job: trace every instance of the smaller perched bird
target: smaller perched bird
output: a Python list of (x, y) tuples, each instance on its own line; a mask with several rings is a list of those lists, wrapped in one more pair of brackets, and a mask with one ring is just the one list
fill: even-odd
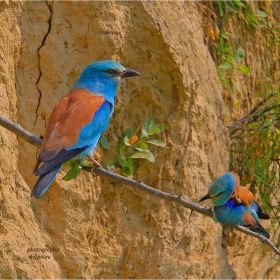
[(263, 228), (259, 222), (259, 219), (269, 219), (269, 216), (263, 212), (263, 211), (256, 201), (254, 201), (254, 196), (249, 189), (240, 185), (240, 178), (236, 173), (231, 171), (226, 173), (219, 178), (210, 185), (208, 193), (203, 197), (201, 198), (199, 202), (207, 199), (211, 199), (212, 205), (214, 206), (213, 213), (213, 219), (224, 224), (231, 225), (236, 225), (238, 224), (242, 226), (248, 227), (248, 229), (261, 235), (269, 239), (269, 233)]
[(85, 68), (71, 91), (55, 107), (50, 116), (46, 129), (45, 135), (34, 171), (36, 176), (40, 176), (33, 189), (30, 195), (39, 198), (45, 193), (52, 183), (60, 169), (63, 163), (73, 159), (77, 160), (85, 156), (92, 157), (93, 152), (102, 134), (107, 127), (111, 116), (114, 110), (114, 104), (117, 88), (121, 80), (126, 77), (139, 76), (138, 72), (124, 67), (115, 61), (107, 60), (93, 63), (89, 65)]

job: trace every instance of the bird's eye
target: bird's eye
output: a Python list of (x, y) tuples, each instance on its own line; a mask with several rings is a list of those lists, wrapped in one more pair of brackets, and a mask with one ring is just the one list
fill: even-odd
[(212, 197), (213, 198), (219, 197), (225, 192), (223, 191), (221, 192), (220, 192)]
[(111, 69), (104, 71), (104, 72), (110, 75), (115, 76), (119, 75), (120, 74), (116, 71), (112, 69)]

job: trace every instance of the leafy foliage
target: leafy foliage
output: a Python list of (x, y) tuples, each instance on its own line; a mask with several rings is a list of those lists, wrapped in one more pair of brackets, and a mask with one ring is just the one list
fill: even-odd
[(255, 14), (253, 13), (251, 8), (250, 5), (245, 4), (243, 3), (239, 0), (232, 1), (224, 0), (220, 0), (222, 1), (217, 1), (217, 3), (219, 10), (219, 14), (221, 17), (225, 16), (228, 12), (232, 12), (236, 14), (239, 13), (241, 17), (244, 21), (245, 25), (248, 29), (252, 28), (256, 28), (262, 23), (257, 19), (260, 18), (265, 18), (269, 15), (266, 12), (258, 10)]
[[(168, 147), (164, 141), (156, 139), (150, 139), (150, 137), (158, 134), (162, 132), (165, 127), (161, 124), (155, 125), (152, 117), (149, 117), (143, 124), (140, 137), (134, 134), (130, 128), (126, 129), (124, 133), (120, 137), (120, 143), (118, 149), (117, 160), (120, 167), (123, 175), (132, 178), (134, 173), (134, 165), (136, 160), (145, 159), (152, 163), (155, 162), (155, 157), (149, 148), (149, 145), (152, 145), (160, 147)], [(110, 171), (115, 172), (117, 168), (111, 160), (107, 162), (107, 167)], [(104, 146), (102, 145), (109, 142), (106, 139), (106, 141), (101, 141), (101, 145), (105, 148), (109, 145)]]
[(36, 212), (36, 208), (37, 208), (36, 204), (30, 204), (30, 206), (33, 212)]
[[(280, 158), (279, 154), (280, 148), (280, 89), (278, 88), (273, 93), (269, 93), (249, 114), (228, 127), (231, 140), (231, 150), (230, 152), (231, 164), (234, 170), (238, 170), (242, 178), (242, 183), (246, 184), (250, 183), (250, 187), (255, 193), (259, 192), (264, 210), (274, 213), (271, 220), (271, 230), (279, 230), (280, 199), (278, 198), (280, 189), (279, 183), (280, 173)], [(280, 238), (277, 245), (280, 246)]]
[(251, 8), (248, 4), (245, 9), (245, 11), (246, 12), (242, 13), (242, 18), (244, 19), (245, 25), (248, 29), (253, 28), (257, 28), (259, 24), (258, 19), (257, 21), (256, 15), (252, 13)]
[[(254, 80), (263, 88), (254, 94), (263, 100), (258, 105), (245, 116), (228, 127), (231, 140), (230, 163), (232, 168), (237, 171), (242, 178), (243, 185), (249, 185), (254, 193), (259, 193), (264, 210), (271, 213), (271, 222), (270, 231), (279, 232), (280, 210), (280, 199), (276, 196), (279, 194), (280, 162), (279, 152), (280, 150), (280, 112), (279, 114), (280, 98), (279, 87), (273, 87), (272, 80), (276, 76), (274, 72), (273, 61), (270, 69), (266, 69), (267, 77), (263, 79), (258, 79)], [(279, 58), (280, 24), (276, 22), (273, 16), (273, 10), (271, 6), (271, 1), (261, 2), (258, 6), (260, 10), (253, 12), (249, 2), (233, 1), (228, 1), (224, 0), (216, 2), (220, 17), (226, 20), (230, 12), (232, 16), (236, 15), (249, 31), (257, 29), (261, 30), (265, 37), (266, 41), (265, 57), (277, 61)], [(231, 43), (234, 38), (230, 33), (225, 30), (221, 29), (218, 40), (216, 42), (216, 61), (218, 73), (223, 86), (231, 91), (233, 86), (242, 94), (242, 93), (235, 79), (235, 70), (241, 71), (245, 74), (251, 70), (241, 63), (246, 55), (242, 47), (234, 51)], [(240, 106), (240, 102), (236, 99), (234, 102), (235, 107)], [(280, 237), (279, 237), (277, 246), (280, 246)]]
[[(237, 14), (239, 18), (243, 19), (246, 27), (250, 29), (262, 28), (264, 33), (265, 33), (267, 46), (266, 53), (269, 53), (273, 55), (273, 61), (279, 59), (280, 26), (280, 24), (271, 19), (273, 12), (272, 8), (270, 8), (271, 2), (263, 2), (262, 6), (260, 6), (262, 10), (258, 10), (257, 12), (253, 13), (250, 5), (245, 2), (237, 1), (229, 1), (224, 0), (216, 2), (219, 9), (219, 16), (227, 18), (225, 17), (229, 12)], [(225, 88), (232, 92), (233, 86), (241, 93), (240, 85), (237, 83), (235, 72), (237, 70), (246, 73), (250, 72), (250, 68), (242, 63), (245, 57), (245, 52), (240, 46), (235, 53), (232, 47), (231, 42), (233, 38), (232, 34), (223, 29), (220, 29), (219, 36), (215, 44), (216, 48), (216, 56), (217, 70), (220, 80)]]
[(230, 91), (232, 90), (232, 85), (233, 83), (239, 92), (240, 88), (236, 81), (235, 76), (234, 78), (233, 72), (237, 70), (246, 73), (250, 72), (250, 68), (246, 66), (241, 63), (245, 56), (245, 52), (243, 48), (239, 47), (234, 54), (230, 40), (232, 36), (231, 34), (223, 29), (221, 29), (219, 34), (218, 43), (216, 44), (217, 66), (217, 71), (220, 79), (223, 84), (227, 86)]
[(82, 158), (78, 160), (73, 160), (73, 159), (69, 161), (64, 164), (65, 166), (70, 165), (71, 167), (71, 168), (68, 172), (62, 179), (68, 181), (76, 177), (82, 169), (84, 167), (92, 167), (93, 165), (93, 163), (89, 161), (85, 158)]
[(245, 7), (245, 5), (239, 0), (231, 1), (225, 0), (221, 0), (223, 1), (217, 1), (217, 2), (219, 9), (219, 14), (222, 18), (227, 12), (231, 12), (238, 13), (239, 8)]
[[(150, 135), (151, 136), (161, 133), (165, 127), (161, 124), (155, 125), (152, 117), (149, 117), (144, 123), (142, 127), (142, 132), (140, 138), (136, 134), (135, 136), (129, 127), (120, 137), (120, 144), (118, 149), (117, 160), (121, 168), (123, 174), (128, 177), (133, 177), (134, 171), (134, 166), (135, 160), (140, 159), (145, 159), (151, 162), (155, 162), (155, 158), (153, 154), (149, 149), (149, 145), (152, 145), (162, 147), (168, 147), (164, 141), (156, 139), (150, 139)], [(72, 179), (76, 177), (82, 169), (84, 167), (92, 167), (93, 163), (87, 160), (85, 156), (77, 161), (73, 159), (65, 163), (64, 166), (71, 166), (71, 168), (68, 172), (62, 179), (67, 181)], [(110, 146), (106, 138), (102, 135), (100, 142), (102, 147), (110, 151)], [(116, 167), (112, 160), (109, 160), (106, 164), (109, 171), (114, 172), (118, 171)]]

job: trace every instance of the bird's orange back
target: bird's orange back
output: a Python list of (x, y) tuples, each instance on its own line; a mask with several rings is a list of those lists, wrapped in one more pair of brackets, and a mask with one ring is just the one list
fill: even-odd
[(241, 203), (243, 204), (241, 205), (247, 206), (247, 207), (251, 205), (254, 199), (254, 196), (251, 191), (247, 188), (240, 185), (240, 179), (238, 175), (235, 172), (231, 171), (230, 171), (236, 178), (236, 186), (234, 191), (232, 195), (232, 197), (235, 201), (236, 202), (240, 204)]

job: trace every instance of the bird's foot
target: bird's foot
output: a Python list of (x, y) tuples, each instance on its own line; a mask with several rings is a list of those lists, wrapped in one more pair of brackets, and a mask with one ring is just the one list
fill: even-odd
[(98, 167), (102, 167), (102, 165), (92, 157), (88, 156), (86, 156), (86, 159), (94, 165)]

